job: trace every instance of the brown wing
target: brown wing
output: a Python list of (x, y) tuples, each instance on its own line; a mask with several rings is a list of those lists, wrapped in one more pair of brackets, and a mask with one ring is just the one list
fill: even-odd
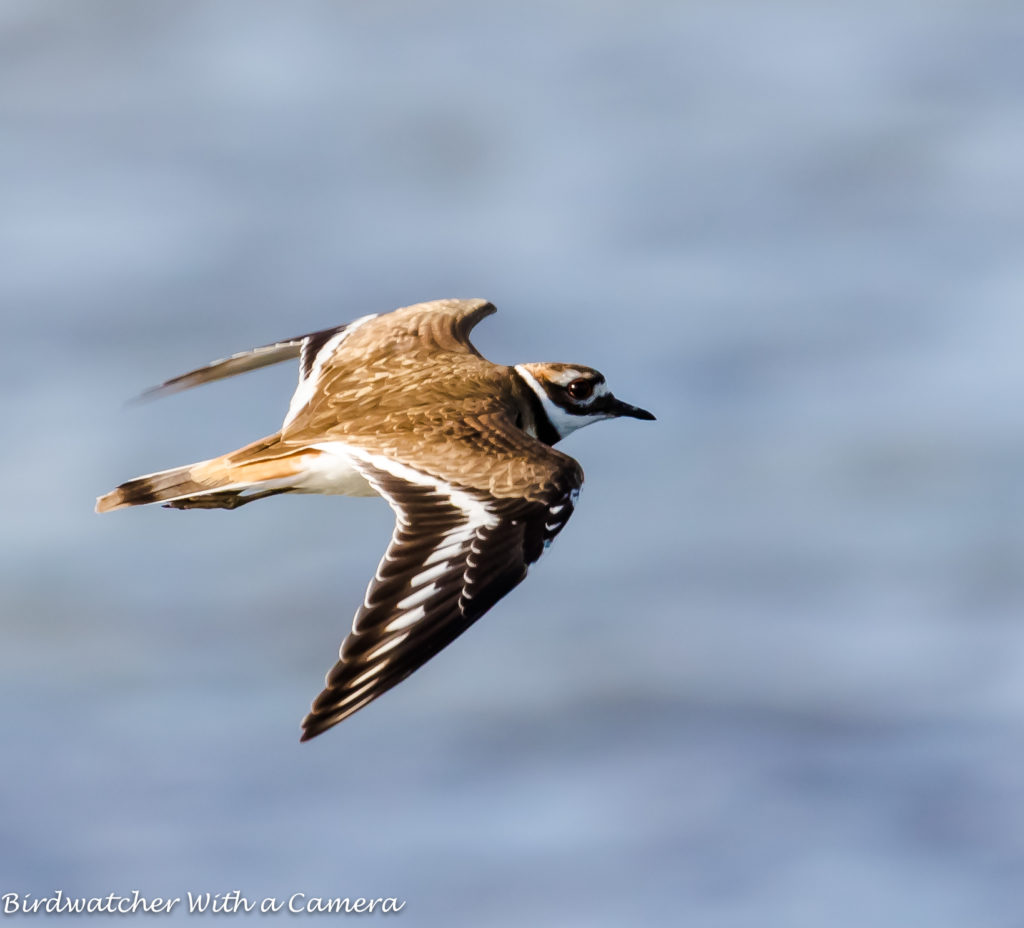
[[(451, 418), (446, 407), (453, 405), (452, 378), (492, 406), (496, 379), (505, 369), (484, 360), (469, 341), (470, 332), (479, 321), (497, 310), (484, 300), (441, 300), (407, 307), (351, 323), (345, 331), (323, 342), (298, 386), (281, 430), (283, 442), (299, 446), (336, 438), (370, 444), (374, 436), (430, 429), (430, 424), (412, 420), (431, 414), (437, 422)], [(464, 415), (466, 397), (462, 395), (460, 411)]]
[(413, 469), (388, 458), (367, 454), (356, 464), (372, 485), (387, 499), (397, 515), (394, 533), (340, 651), (340, 658), (327, 677), (326, 686), (304, 720), (302, 740), (308, 740), (336, 724), (399, 683), (458, 636), (526, 577), (527, 570), (567, 522), (584, 475), (576, 462), (522, 435), (522, 450), (533, 454), (533, 481), (520, 497), (500, 497)]
[(472, 329), (483, 319), (497, 311), (494, 305), (483, 299), (443, 299), (407, 306), (377, 318), (375, 325), (364, 333), (366, 339), (357, 339), (355, 351), (361, 348), (364, 340), (368, 343), (383, 339), (390, 345), (389, 352), (393, 353), (397, 347), (415, 354), (426, 355), (442, 352), (467, 353), (480, 356), (469, 340)]
[[(483, 318), (497, 310), (485, 300), (440, 300), (406, 307), (381, 316), (367, 316), (350, 323), (239, 352), (173, 378), (145, 391), (139, 399), (156, 398), (295, 358), (300, 358), (300, 383), (309, 376), (319, 355), (335, 336), (370, 320), (379, 320), (374, 329), (384, 326), (392, 331), (395, 337), (412, 336), (441, 350), (477, 353), (469, 341), (469, 332)], [(327, 351), (336, 350), (340, 340), (336, 340)]]

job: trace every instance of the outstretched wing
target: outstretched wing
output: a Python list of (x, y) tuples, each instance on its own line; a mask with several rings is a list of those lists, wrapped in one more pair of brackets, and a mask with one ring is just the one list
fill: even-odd
[(318, 353), (330, 339), (346, 331), (351, 324), (340, 326), (257, 347), (222, 358), (196, 369), (175, 377), (145, 391), (139, 399), (149, 399), (167, 395), (296, 358), (300, 358), (300, 381), (308, 376)]
[(574, 460), (551, 450), (538, 464), (537, 479), (526, 497), (504, 498), (443, 481), (386, 458), (367, 454), (354, 462), (369, 482), (386, 498), (397, 516), (392, 539), (355, 617), (352, 630), (341, 646), (340, 659), (327, 676), (326, 685), (303, 722), (303, 742), (334, 726), (407, 677), (471, 625), (525, 578), (528, 569), (567, 522), (584, 475)]
[[(346, 324), (239, 352), (173, 378), (145, 391), (139, 399), (149, 399), (167, 395), (295, 358), (300, 358), (300, 383), (317, 381), (316, 375), (350, 332), (372, 319), (381, 318), (378, 314), (369, 314)], [(474, 350), (469, 342), (469, 332), (479, 320), (496, 311), (492, 304), (484, 300), (439, 300), (402, 308), (386, 315), (396, 335), (415, 333), (424, 346), (432, 345), (447, 350)]]

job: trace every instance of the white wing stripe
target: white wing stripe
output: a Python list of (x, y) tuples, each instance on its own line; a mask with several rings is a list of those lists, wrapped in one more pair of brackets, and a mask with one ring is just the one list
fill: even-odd
[(377, 675), (381, 670), (387, 666), (388, 661), (381, 661), (373, 666), (367, 671), (351, 681), (350, 686), (358, 686), (370, 678)]
[(439, 588), (436, 582), (417, 590), (397, 603), (396, 608), (403, 612), (412, 607), (422, 604), (438, 591)]
[(464, 527), (460, 536), (453, 539), (449, 536), (444, 537), (444, 543), (433, 551), (423, 562), (425, 567), (427, 567), (440, 561), (450, 561), (452, 557), (463, 547), (464, 543), (472, 537), (473, 532), (464, 531)]
[[(412, 587), (435, 579), (451, 568), (451, 561), (475, 539), (480, 529), (497, 525), (500, 520), (483, 499), (391, 459), (351, 446), (348, 451), (356, 467), (360, 461), (373, 470), (362, 472), (368, 481), (386, 499), (395, 513), (399, 527), (404, 522), (405, 515), (400, 506), (384, 489), (374, 477), (373, 471), (382, 471), (413, 485), (428, 487), (447, 499), (450, 504), (463, 512), (465, 521), (448, 530), (439, 537), (439, 545), (423, 561), (424, 569), (411, 580)], [(395, 606), (400, 612), (382, 630), (387, 633), (407, 628), (426, 617), (425, 601), (440, 590), (437, 582), (413, 591)], [(368, 588), (363, 605), (368, 611), (371, 607)]]
[(349, 693), (340, 700), (338, 704), (339, 708), (343, 706), (355, 698), (363, 694), (368, 689), (374, 685), (374, 681), (371, 680), (355, 690)]
[[(466, 515), (466, 522), (464, 526), (458, 526), (445, 533), (449, 538), (456, 533), (470, 535), (479, 527), (498, 525), (499, 519), (483, 500), (472, 494), (386, 457), (370, 453), (360, 448), (352, 447), (349, 452), (355, 459), (363, 461), (375, 469), (389, 473), (398, 478), (414, 485), (429, 487), (448, 499), (452, 505), (462, 510)], [(382, 493), (390, 502), (397, 515), (404, 516), (399, 507), (394, 504), (386, 494)]]
[(372, 660), (379, 656), (384, 654), (391, 650), (403, 642), (411, 632), (406, 632), (403, 634), (399, 635), (394, 638), (389, 640), (366, 655), (366, 660)]
[(384, 632), (388, 633), (402, 629), (412, 625), (426, 617), (425, 607), (421, 605), (409, 612), (399, 615), (384, 627)]
[[(422, 584), (433, 580), (442, 575), (450, 566), (450, 559), (446, 558), (444, 561), (419, 573), (411, 579), (410, 585), (415, 588)], [(425, 563), (428, 563), (432, 559), (437, 552), (435, 550)]]

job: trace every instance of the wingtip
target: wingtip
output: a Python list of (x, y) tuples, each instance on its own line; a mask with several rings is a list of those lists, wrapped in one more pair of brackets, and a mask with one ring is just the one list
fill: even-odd
[(146, 388), (141, 392), (131, 397), (124, 402), (125, 407), (131, 407), (143, 405), (158, 399), (184, 391), (194, 384), (189, 383), (188, 379), (193, 372), (189, 373)]
[(179, 391), (176, 389), (168, 388), (168, 384), (164, 383), (159, 385), (153, 386), (130, 398), (125, 403), (125, 405), (131, 407), (145, 404), (161, 397)]

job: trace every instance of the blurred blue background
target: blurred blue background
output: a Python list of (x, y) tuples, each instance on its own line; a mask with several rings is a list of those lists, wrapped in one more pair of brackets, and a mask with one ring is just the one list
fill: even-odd
[[(220, 892), (403, 897), (407, 924), (440, 925), (989, 926), (1020, 926), (1024, 864), (1024, 366), (1024, 208), (1024, 9), (997, 2), (582, 3), (86, 2), (3, 0), (0, 4), (0, 370), (4, 400), (0, 758), (0, 892), (76, 894)], [(402, 305), (443, 296), (488, 297), (501, 309), (474, 337), (493, 361), (574, 360), (601, 368), (621, 397), (656, 411), (660, 421), (601, 424), (565, 442), (589, 476), (575, 519), (521, 589), (402, 686), (314, 743), (298, 745), (298, 723), (329, 667), (392, 525), (381, 501), (283, 497), (232, 513), (140, 510), (95, 517), (93, 499), (127, 477), (219, 454), (277, 429), (296, 373), (276, 368), (152, 404), (124, 406), (140, 389), (220, 355)]]

